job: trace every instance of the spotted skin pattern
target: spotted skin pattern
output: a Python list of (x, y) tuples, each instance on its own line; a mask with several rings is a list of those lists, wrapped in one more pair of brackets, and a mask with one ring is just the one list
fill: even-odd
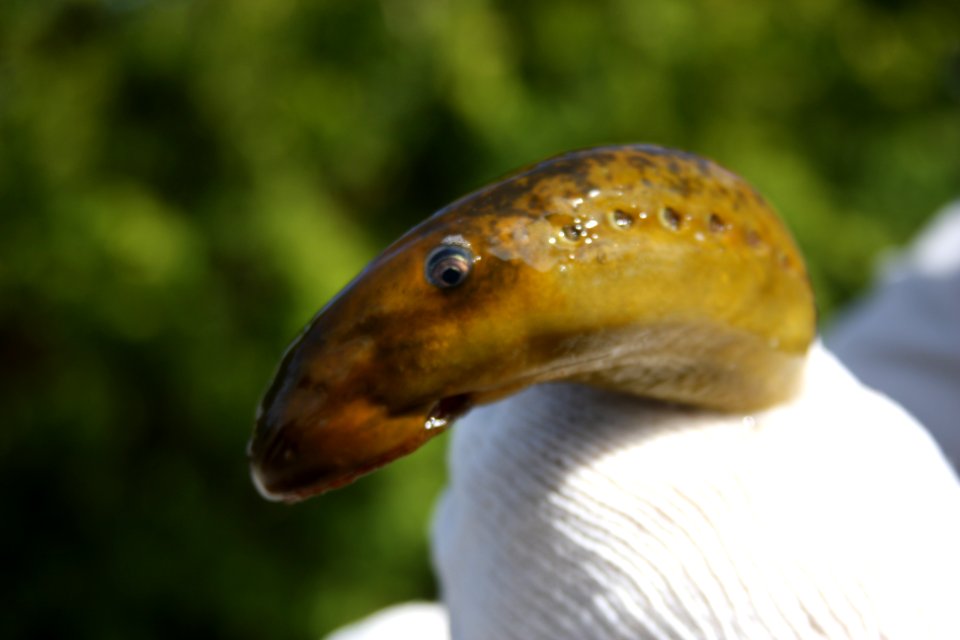
[[(647, 145), (590, 148), (565, 154), (524, 169), (448, 205), (393, 243), (313, 319), (287, 352), (260, 409), (250, 451), (255, 481), (267, 497), (293, 501), (340, 486), (422, 445), (472, 406), (499, 399), (533, 383), (571, 380), (656, 399), (724, 411), (750, 411), (782, 401), (793, 393), (804, 356), (815, 335), (815, 308), (803, 260), (788, 231), (762, 197), (740, 177), (694, 154)], [(432, 285), (423, 265), (432, 252), (445, 245), (465, 248), (470, 271), (453, 287)]]

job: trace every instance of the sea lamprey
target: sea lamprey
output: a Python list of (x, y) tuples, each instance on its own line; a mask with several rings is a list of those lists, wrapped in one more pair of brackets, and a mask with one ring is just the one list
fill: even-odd
[(764, 199), (744, 180), (703, 157), (654, 146), (633, 145), (595, 148), (563, 154), (525, 169), (449, 204), (396, 240), (319, 313), (289, 348), (260, 408), (249, 450), (255, 480), (263, 493), (273, 499), (296, 500), (337, 487), (421, 446), (474, 405), (493, 401), (533, 384), (557, 381), (577, 382), (660, 400), (724, 411), (751, 411), (783, 401), (794, 392), (804, 356), (815, 335), (815, 308), (804, 263), (788, 231)]

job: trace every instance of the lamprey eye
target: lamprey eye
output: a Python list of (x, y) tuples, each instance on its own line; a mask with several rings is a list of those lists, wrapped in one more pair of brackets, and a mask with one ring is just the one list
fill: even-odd
[(425, 275), (428, 282), (434, 286), (443, 289), (456, 287), (466, 280), (472, 268), (473, 254), (469, 249), (461, 246), (443, 245), (433, 250), (428, 256), (425, 263)]

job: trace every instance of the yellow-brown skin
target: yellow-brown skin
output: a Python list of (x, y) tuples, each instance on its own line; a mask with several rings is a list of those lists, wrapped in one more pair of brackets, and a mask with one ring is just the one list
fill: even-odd
[[(652, 146), (632, 145), (581, 150), (547, 160), (454, 202), (404, 235), (373, 262), (316, 316), (288, 351), (262, 403), (249, 449), (255, 481), (266, 497), (292, 501), (338, 487), (414, 449), (442, 431), (445, 419), (538, 382), (577, 381), (658, 399), (729, 411), (748, 411), (771, 405), (792, 394), (803, 358), (815, 334), (815, 307), (802, 259), (785, 226), (750, 185), (714, 163), (691, 154)], [(438, 288), (425, 277), (425, 261), (432, 250), (445, 244), (470, 247), (473, 270), (458, 287)]]

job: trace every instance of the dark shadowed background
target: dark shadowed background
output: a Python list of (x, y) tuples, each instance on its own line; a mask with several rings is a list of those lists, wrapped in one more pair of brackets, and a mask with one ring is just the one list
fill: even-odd
[(244, 450), (256, 404), (286, 344), (309, 317), (386, 243), (444, 203), (518, 166), (572, 148), (612, 142), (654, 142), (705, 153), (748, 178), (780, 208), (809, 259), (822, 313), (827, 316), (863, 288), (879, 253), (907, 239), (938, 206), (960, 193), (960, 2), (894, 0), (683, 1), (294, 0), (6, 0), (0, 3), (0, 356), (2, 360), (0, 455), (3, 638), (310, 638), (393, 601), (434, 596), (425, 534), (432, 503), (443, 482), (443, 440), (346, 489), (292, 508), (270, 504), (257, 497), (248, 479)]

